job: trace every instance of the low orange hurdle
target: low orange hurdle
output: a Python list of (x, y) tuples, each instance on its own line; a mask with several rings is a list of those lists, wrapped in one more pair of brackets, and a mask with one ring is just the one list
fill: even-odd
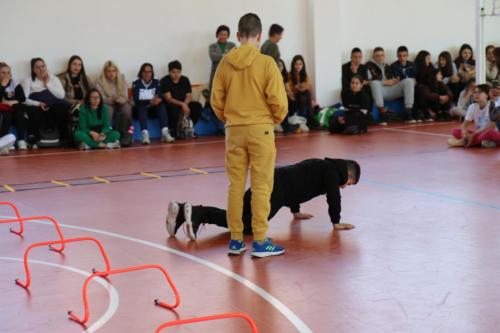
[(173, 321), (163, 324), (156, 329), (155, 333), (159, 333), (164, 329), (170, 327), (200, 322), (216, 320), (232, 318), (241, 318), (245, 320), (249, 324), (251, 328), (253, 333), (258, 333), (258, 330), (253, 320), (248, 315), (241, 313), (225, 313), (223, 314), (214, 315), (208, 316), (195, 318), (178, 320)]
[[(44, 242), (34, 243), (29, 246), (25, 251), (24, 256), (24, 264), (26, 276), (26, 283), (23, 283), (21, 280), (17, 279), (15, 281), (16, 284), (26, 289), (28, 289), (31, 283), (31, 276), (28, 263), (28, 257), (30, 252), (33, 248), (50, 245), (49, 246), (56, 244), (62, 244), (80, 242), (87, 241), (91, 241), (95, 243), (98, 247), (100, 251), (105, 262), (106, 267), (106, 271), (110, 271), (111, 269), (108, 257), (101, 243), (97, 239), (90, 237), (81, 237), (79, 238), (75, 238)], [(106, 276), (105, 274), (100, 276)]]
[(81, 319), (73, 313), (73, 311), (68, 311), (69, 319), (73, 320), (81, 325), (85, 326), (89, 319), (89, 304), (87, 294), (87, 289), (90, 282), (94, 277), (100, 277), (131, 272), (136, 271), (150, 269), (157, 269), (161, 271), (166, 279), (175, 296), (175, 304), (171, 305), (163, 302), (157, 299), (154, 301), (155, 305), (168, 309), (174, 309), (178, 307), (180, 303), (180, 297), (178, 292), (169, 275), (165, 269), (159, 265), (153, 265), (148, 265), (136, 266), (120, 269), (111, 270), (104, 272), (95, 272), (85, 280), (83, 287), (84, 318)]

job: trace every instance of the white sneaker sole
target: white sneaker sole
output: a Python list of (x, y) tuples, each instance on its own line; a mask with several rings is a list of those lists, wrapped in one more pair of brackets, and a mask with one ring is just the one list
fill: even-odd
[(228, 250), (228, 254), (233, 255), (239, 255), (246, 251), (246, 247), (244, 247), (238, 250), (234, 250), (230, 249)]
[(170, 236), (175, 236), (175, 230), (176, 222), (179, 211), (179, 206), (177, 202), (173, 201), (169, 203), (167, 216), (166, 223), (167, 232), (168, 232)]
[(262, 258), (271, 256), (275, 256), (280, 255), (286, 252), (284, 251), (286, 250), (281, 250), (283, 251), (269, 252), (252, 252), (251, 255), (253, 257), (257, 257)]

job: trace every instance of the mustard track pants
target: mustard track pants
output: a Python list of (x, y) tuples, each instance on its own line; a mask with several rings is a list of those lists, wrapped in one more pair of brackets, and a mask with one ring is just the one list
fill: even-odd
[(226, 145), (225, 163), (229, 181), (227, 211), (227, 219), (232, 239), (243, 240), (243, 223), (242, 219), (243, 209), (243, 201), (249, 166), (250, 168), (252, 199), (251, 198), (252, 220), (252, 227), (254, 240), (261, 241), (265, 238), (268, 228), (268, 218), (270, 211), (270, 198), (273, 188), (276, 152), (274, 130), (274, 126), (270, 124), (257, 124), (253, 125), (231, 126), (226, 129)]

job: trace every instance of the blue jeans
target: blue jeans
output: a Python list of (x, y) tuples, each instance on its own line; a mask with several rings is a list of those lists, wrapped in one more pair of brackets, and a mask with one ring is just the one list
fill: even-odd
[(148, 128), (147, 121), (148, 117), (148, 113), (150, 109), (154, 111), (157, 115), (159, 120), (160, 128), (168, 127), (168, 119), (166, 107), (163, 102), (156, 106), (146, 105), (140, 105), (136, 106), (137, 111), (140, 124), (141, 130), (147, 130)]

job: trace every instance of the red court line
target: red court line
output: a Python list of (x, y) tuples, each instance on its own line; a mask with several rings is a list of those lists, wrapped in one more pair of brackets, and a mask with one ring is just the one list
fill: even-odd
[(79, 238), (75, 238), (53, 241), (42, 242), (36, 243), (31, 244), (25, 251), (24, 256), (24, 265), (26, 276), (26, 283), (24, 283), (18, 279), (15, 280), (16, 284), (26, 289), (28, 289), (31, 283), (31, 276), (28, 263), (28, 257), (30, 252), (33, 248), (38, 247), (57, 244), (64, 244), (77, 242), (90, 241), (94, 242), (98, 247), (101, 253), (106, 265), (106, 271), (110, 271), (111, 269), (108, 257), (100, 241), (94, 238), (90, 237), (81, 237)]
[(178, 320), (173, 321), (163, 324), (156, 329), (154, 333), (159, 333), (164, 329), (170, 327), (195, 323), (216, 320), (234, 318), (241, 318), (245, 320), (249, 324), (251, 328), (253, 333), (257, 333), (259, 332), (252, 318), (245, 314), (241, 313), (226, 313), (222, 314), (214, 315), (188, 319)]
[(173, 292), (175, 296), (175, 303), (171, 305), (172, 304), (165, 303), (157, 299), (154, 301), (155, 305), (168, 309), (174, 309), (178, 307), (180, 303), (180, 297), (178, 292), (169, 275), (165, 269), (159, 265), (151, 264), (153, 265), (146, 265), (129, 267), (121, 269), (110, 270), (105, 272), (95, 272), (85, 280), (82, 291), (83, 295), (84, 311), (84, 317), (85, 318), (81, 319), (73, 313), (73, 311), (68, 311), (69, 319), (70, 319), (84, 326), (88, 322), (89, 318), (89, 304), (87, 294), (88, 285), (94, 277), (106, 277), (106, 276), (119, 274), (142, 270), (151, 269), (155, 269), (160, 270), (163, 274)]

